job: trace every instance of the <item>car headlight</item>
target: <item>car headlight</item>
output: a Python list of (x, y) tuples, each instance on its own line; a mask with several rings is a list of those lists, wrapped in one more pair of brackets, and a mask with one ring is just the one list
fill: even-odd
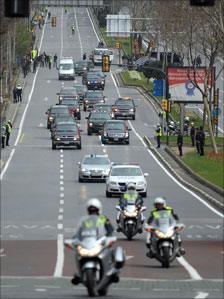
[(104, 81), (101, 81), (101, 84), (104, 84)]
[(86, 256), (90, 257), (95, 256), (99, 254), (103, 247), (101, 244), (96, 245), (95, 247), (91, 249), (87, 249), (79, 245), (77, 246), (77, 250), (80, 255), (82, 256)]
[(144, 185), (146, 183), (144, 181), (141, 181), (137, 182), (137, 185)]
[(88, 81), (87, 84), (90, 84), (92, 82)]
[(77, 107), (76, 112), (79, 112), (81, 110), (78, 108)]
[(64, 98), (60, 96), (59, 95), (59, 100), (62, 100)]
[(137, 217), (138, 213), (138, 211), (136, 210), (132, 212), (128, 212), (127, 210), (124, 210), (124, 215), (127, 217)]
[(93, 126), (93, 123), (89, 123), (89, 126)]
[(53, 121), (53, 117), (51, 115), (49, 118), (49, 121)]
[(110, 170), (111, 169), (104, 169), (103, 172), (103, 174), (108, 175)]
[(59, 141), (60, 139), (60, 137), (58, 137), (55, 139)]
[(172, 237), (173, 233), (174, 235), (174, 230), (173, 228), (169, 228), (167, 232), (165, 233), (164, 233), (159, 230), (155, 230), (155, 233), (157, 237), (162, 239), (163, 237), (163, 239)]
[(134, 109), (132, 108), (128, 111), (133, 112), (134, 112)]
[(102, 100), (100, 100), (101, 103), (105, 103), (104, 102), (103, 98)]
[(87, 172), (88, 170), (89, 169), (81, 168), (82, 173), (83, 172)]
[(117, 185), (117, 182), (113, 181), (109, 181), (109, 184), (112, 185)]

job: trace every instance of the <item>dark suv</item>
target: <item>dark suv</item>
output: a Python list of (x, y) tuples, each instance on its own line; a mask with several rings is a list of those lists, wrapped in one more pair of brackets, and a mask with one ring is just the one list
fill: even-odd
[(57, 146), (74, 146), (78, 148), (79, 149), (81, 149), (81, 139), (79, 127), (76, 124), (72, 123), (61, 123), (56, 126), (52, 135), (52, 149), (56, 149)]
[(99, 133), (102, 131), (105, 121), (110, 120), (111, 118), (108, 112), (91, 111), (88, 117), (86, 117), (87, 121), (87, 134), (90, 135), (93, 133)]
[(51, 129), (51, 126), (53, 122), (55, 117), (58, 115), (67, 115), (69, 116), (70, 114), (68, 106), (62, 105), (53, 105), (55, 106), (51, 106), (46, 112), (47, 116), (48, 114), (47, 121), (47, 129)]
[(119, 98), (115, 101), (113, 109), (115, 119), (119, 117), (124, 118), (131, 118), (134, 120), (135, 120), (136, 106), (133, 99), (132, 99), (128, 97), (122, 97), (124, 98)]
[(63, 100), (61, 100), (60, 104), (63, 105), (64, 105), (68, 106), (70, 114), (75, 118), (79, 120), (81, 119), (80, 105), (78, 100), (76, 100), (69, 98), (63, 98)]
[(93, 109), (94, 109), (94, 105), (98, 103), (105, 103), (105, 96), (104, 96), (102, 91), (87, 91), (85, 94), (83, 102), (83, 111), (89, 111)]
[(83, 76), (82, 83), (86, 85), (87, 87), (87, 89), (93, 89), (91, 90), (100, 89), (104, 90), (105, 84), (105, 74), (100, 71), (95, 71), (93, 72), (89, 72), (85, 74), (84, 72)]
[(75, 87), (70, 86), (66, 86), (66, 87), (61, 88), (60, 92), (56, 94), (59, 95), (59, 104), (63, 99), (64, 98), (70, 98), (76, 100), (80, 99), (79, 98), (79, 96)]
[(129, 144), (129, 131), (132, 129), (129, 129), (124, 120), (109, 120), (105, 122), (104, 125), (101, 135), (101, 141), (103, 144), (110, 143), (120, 143)]

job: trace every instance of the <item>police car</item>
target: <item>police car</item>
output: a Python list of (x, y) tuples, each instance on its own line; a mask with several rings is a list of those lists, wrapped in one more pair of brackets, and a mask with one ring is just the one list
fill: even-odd
[(129, 182), (134, 183), (136, 187), (136, 191), (143, 197), (147, 197), (147, 183), (146, 176), (148, 176), (148, 173), (143, 173), (142, 169), (141, 168), (138, 164), (122, 164), (116, 165), (114, 164), (111, 169), (108, 177), (106, 181), (106, 196), (108, 197), (112, 197), (112, 195), (119, 195), (126, 191), (126, 187)]

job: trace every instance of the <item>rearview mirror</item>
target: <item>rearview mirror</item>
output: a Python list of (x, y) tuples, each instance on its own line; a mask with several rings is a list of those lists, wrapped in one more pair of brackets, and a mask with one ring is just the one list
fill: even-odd
[(145, 178), (146, 177), (150, 175), (148, 173), (144, 173)]

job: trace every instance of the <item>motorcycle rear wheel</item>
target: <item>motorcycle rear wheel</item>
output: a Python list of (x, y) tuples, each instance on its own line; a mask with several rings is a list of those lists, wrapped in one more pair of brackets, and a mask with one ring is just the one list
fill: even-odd
[(95, 297), (97, 295), (96, 292), (96, 286), (95, 275), (95, 271), (92, 269), (87, 269), (85, 270), (86, 280), (86, 285), (88, 293), (89, 296), (91, 297)]
[(168, 247), (163, 247), (163, 260), (162, 265), (164, 268), (168, 268), (170, 267), (169, 254), (170, 248)]

